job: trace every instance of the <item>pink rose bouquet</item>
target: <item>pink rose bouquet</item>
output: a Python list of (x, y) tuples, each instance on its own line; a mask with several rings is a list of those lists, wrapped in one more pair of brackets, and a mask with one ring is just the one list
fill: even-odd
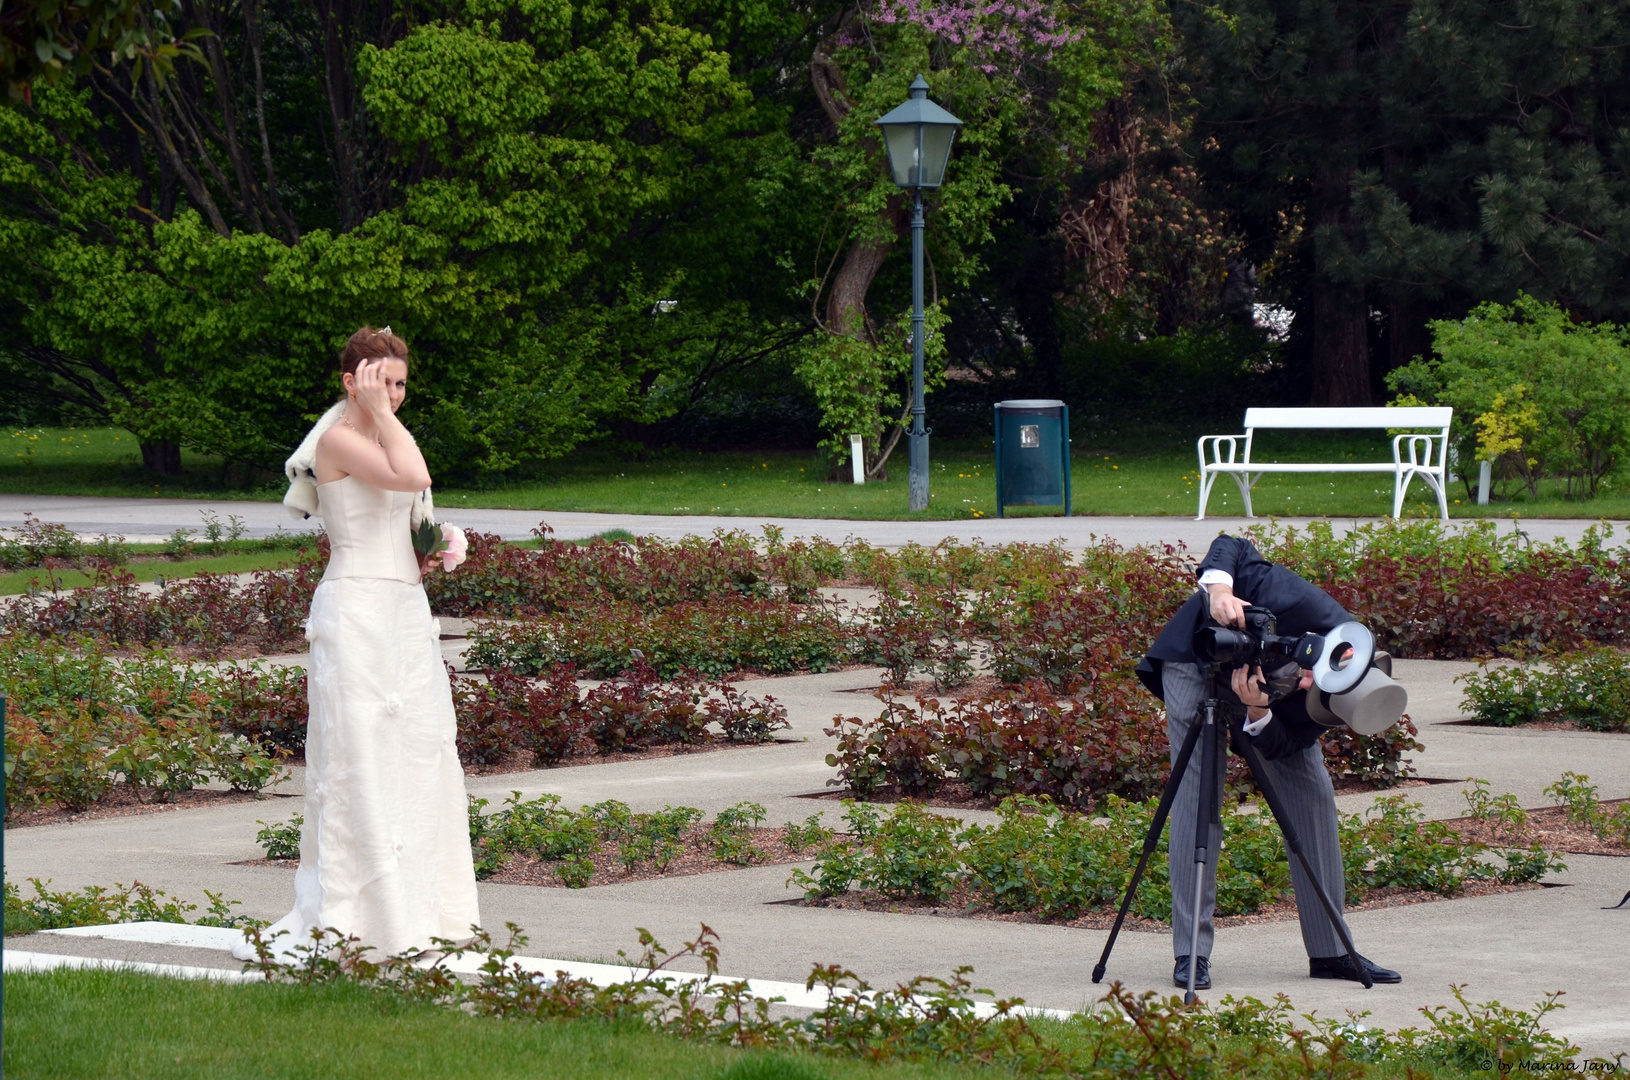
[(439, 552), (442, 562), (444, 571), (451, 571), (466, 561), (468, 549), (468, 543), (465, 533), (460, 527), (450, 525), (445, 527), (445, 547)]
[(445, 526), (425, 521), (413, 532), (413, 547), (422, 560), (433, 554), (440, 557), (444, 571), (451, 571), (467, 559), (468, 543), (466, 535), (459, 527), (451, 525)]

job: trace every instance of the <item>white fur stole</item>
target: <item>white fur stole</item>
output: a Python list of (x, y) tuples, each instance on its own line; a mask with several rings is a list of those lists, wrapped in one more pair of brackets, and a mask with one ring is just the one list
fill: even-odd
[[(315, 454), (317, 445), (322, 436), (344, 413), (347, 402), (342, 400), (325, 411), (285, 463), (285, 472), (290, 484), (282, 502), (293, 517), (304, 520), (319, 513), (319, 506), (315, 468)], [(430, 488), (418, 493), (411, 511), (411, 524), (415, 529), (424, 521), (435, 522), (433, 500)]]

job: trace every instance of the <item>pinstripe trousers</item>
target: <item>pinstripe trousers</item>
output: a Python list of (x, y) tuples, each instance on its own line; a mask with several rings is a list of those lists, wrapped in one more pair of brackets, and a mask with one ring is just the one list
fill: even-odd
[[(1264, 763), (1310, 863), (1339, 914), (1343, 908), (1345, 889), (1333, 788), (1318, 743), (1298, 753)], [(1202, 775), (1203, 735), (1193, 754), (1169, 818), (1169, 862), (1173, 904), (1173, 944), (1175, 957), (1196, 954), (1209, 957), (1214, 939), (1212, 916), (1216, 901), (1216, 873), (1221, 828), (1214, 823), (1209, 841), (1197, 951), (1190, 942), (1193, 914), (1195, 831)], [(1162, 665), (1162, 681), (1173, 761), (1190, 728), (1199, 722), (1206, 689), (1203, 669), (1193, 664), (1167, 662)], [(1346, 952), (1299, 862), (1286, 850), (1304, 943), (1309, 957), (1333, 957)], [(1228, 710), (1239, 708), (1230, 701), (1219, 709), (1219, 738), (1226, 746), (1227, 730), (1222, 724)], [(1217, 784), (1221, 791), (1224, 757), (1219, 755)]]

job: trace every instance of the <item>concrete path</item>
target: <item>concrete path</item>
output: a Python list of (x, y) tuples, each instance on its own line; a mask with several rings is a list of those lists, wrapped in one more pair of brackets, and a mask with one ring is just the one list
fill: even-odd
[[(447, 522), (512, 539), (528, 539), (540, 521), (547, 521), (559, 539), (581, 539), (614, 529), (672, 539), (727, 528), (758, 534), (766, 524), (781, 527), (789, 539), (819, 537), (840, 542), (853, 536), (879, 546), (896, 547), (912, 542), (931, 545), (946, 539), (983, 540), (989, 543), (1063, 541), (1074, 549), (1108, 537), (1125, 545), (1181, 543), (1202, 551), (1219, 532), (1240, 529), (1248, 519), (1214, 516), (1200, 523), (1191, 518), (1159, 516), (983, 519), (964, 521), (862, 521), (837, 519), (607, 514), (558, 511), (487, 509), (457, 505), (439, 507), (439, 516)], [(224, 524), (232, 514), (242, 519), (248, 537), (315, 528), (318, 522), (294, 520), (280, 503), (264, 502), (14, 495), (0, 493), (0, 529), (18, 526), (27, 512), (45, 521), (65, 524), (83, 535), (121, 534), (131, 542), (161, 542), (178, 528), (201, 534), (204, 512), (214, 513)], [(1593, 522), (1586, 519), (1523, 519), (1519, 527), (1536, 541), (1562, 537), (1575, 542)], [(1373, 518), (1336, 520), (1339, 532)], [(1503, 533), (1519, 524), (1509, 519), (1496, 519)], [(1315, 519), (1287, 518), (1280, 521), (1300, 527)], [(1614, 523), (1619, 540), (1628, 538), (1624, 522)]]
[[(581, 890), (481, 884), (482, 915), (489, 928), (515, 921), (530, 934), (529, 955), (605, 963), (635, 945), (635, 927), (647, 927), (665, 944), (676, 947), (705, 922), (721, 934), (724, 969), (736, 975), (801, 983), (814, 963), (842, 963), (877, 985), (973, 964), (977, 984), (1049, 1008), (1077, 1009), (1100, 996), (1089, 977), (1106, 935), (1100, 931), (900, 913), (848, 912), (795, 906), (785, 864)], [(1630, 910), (1606, 911), (1630, 886), (1630, 859), (1570, 855), (1553, 888), (1358, 913), (1350, 919), (1361, 951), (1405, 975), (1402, 986), (1373, 988), (1308, 979), (1299, 932), (1292, 921), (1220, 930), (1214, 955), (1214, 998), (1287, 994), (1298, 1008), (1332, 1016), (1367, 1009), (1370, 1023), (1395, 1028), (1420, 1022), (1419, 1007), (1451, 1003), (1450, 984), (1466, 983), (1470, 999), (1527, 1007), (1551, 990), (1565, 990), (1568, 1008), (1550, 1026), (1595, 1054), (1629, 1050)], [(772, 825), (820, 811), (834, 824), (842, 811), (832, 802), (802, 798), (827, 786), (825, 727), (835, 714), (864, 715), (877, 707), (864, 690), (879, 684), (881, 671), (858, 671), (746, 681), (748, 694), (772, 693), (789, 707), (792, 742), (756, 748), (471, 778), (467, 789), (497, 804), (513, 789), (528, 797), (552, 791), (574, 806), (615, 797), (642, 811), (686, 804), (714, 811), (748, 798), (765, 804)], [(266, 919), (282, 916), (292, 899), (292, 871), (241, 863), (257, 857), (256, 820), (281, 821), (302, 810), (302, 798), (295, 795), (254, 802), (7, 831), (9, 879), (50, 878), (58, 888), (138, 880), (198, 902), (207, 888), (244, 902), (243, 910)], [(1496, 730), (1461, 726), (1455, 677), (1472, 665), (1418, 661), (1398, 664), (1426, 750), (1416, 763), (1422, 775), (1439, 778), (1483, 777), (1530, 808), (1547, 804), (1540, 790), (1567, 769), (1587, 772), (1607, 798), (1630, 794), (1630, 736)], [(1171, 941), (1166, 934), (1126, 933), (1118, 945), (1108, 974), (1134, 989), (1170, 993)], [(40, 952), (67, 951), (197, 966), (199, 949), (149, 946), (137, 957), (126, 943), (38, 934), (7, 946)], [(1455, 816), (1463, 806), (1459, 782), (1407, 789), (1435, 817)], [(1342, 810), (1360, 811), (1373, 796), (1341, 797)], [(968, 812), (965, 819), (992, 820), (987, 812)]]

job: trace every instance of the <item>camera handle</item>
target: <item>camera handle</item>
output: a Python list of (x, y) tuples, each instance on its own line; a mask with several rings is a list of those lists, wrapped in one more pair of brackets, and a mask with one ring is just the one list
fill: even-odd
[[(1197, 743), (1202, 743), (1202, 784), (1196, 818), (1195, 856), (1197, 873), (1190, 941), (1197, 943), (1199, 916), (1206, 860), (1213, 825), (1220, 827), (1221, 790), (1216, 779), (1226, 745), (1218, 736), (1216, 683), (1220, 675), (1214, 666), (1206, 668), (1208, 695), (1203, 704), (1201, 723), (1191, 725), (1182, 745), (1143, 844), (1142, 851), (1099, 961), (1092, 971), (1092, 983), (1100, 983), (1106, 971), (1108, 960), (1152, 854), (1158, 847), (1159, 839)], [(1243, 736), (1237, 743), (1293, 857), (1297, 858), (1349, 957), (1358, 955), (1344, 922), (1312, 868), (1261, 757), (1248, 737)], [(1191, 954), (1185, 1005), (1194, 1003), (1198, 964)], [(1374, 987), (1366, 967), (1355, 960), (1354, 965), (1366, 990)]]

